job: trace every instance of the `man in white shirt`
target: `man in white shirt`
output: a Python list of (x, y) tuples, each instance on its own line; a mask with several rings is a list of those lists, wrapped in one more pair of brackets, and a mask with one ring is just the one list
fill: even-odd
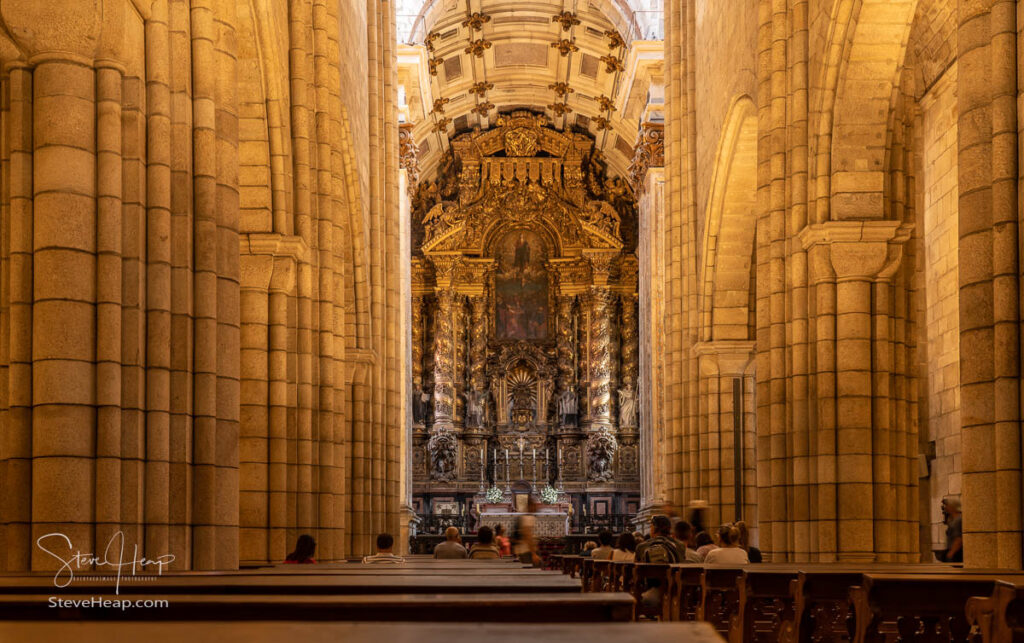
[(362, 563), (404, 563), (406, 559), (393, 553), (393, 549), (394, 539), (389, 533), (382, 533), (377, 536), (376, 543), (377, 550), (376, 554), (364, 557)]
[(439, 544), (434, 548), (433, 557), (436, 559), (464, 559), (468, 558), (468, 553), (465, 547), (459, 541), (459, 529), (454, 526), (450, 526), (445, 530), (446, 541)]

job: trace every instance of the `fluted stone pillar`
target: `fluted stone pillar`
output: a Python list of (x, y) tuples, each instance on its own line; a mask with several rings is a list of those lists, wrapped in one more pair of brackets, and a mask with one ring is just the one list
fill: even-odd
[(668, 493), (664, 473), (663, 460), (665, 453), (663, 388), (665, 379), (663, 364), (665, 321), (664, 283), (665, 187), (664, 168), (648, 168), (643, 180), (643, 189), (639, 204), (639, 331), (638, 380), (637, 403), (639, 411), (641, 485), (641, 517), (646, 518), (664, 504)]

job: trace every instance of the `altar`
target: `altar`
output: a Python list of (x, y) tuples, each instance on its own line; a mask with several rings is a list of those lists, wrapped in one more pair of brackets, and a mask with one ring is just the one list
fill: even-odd
[[(532, 514), (535, 518), (535, 537), (539, 539), (544, 538), (560, 538), (569, 534), (569, 514), (565, 511), (559, 512), (540, 512)], [(480, 517), (480, 524), (492, 527), (501, 526), (507, 536), (511, 537), (515, 530), (515, 525), (518, 518), (529, 514), (510, 512), (483, 512)]]

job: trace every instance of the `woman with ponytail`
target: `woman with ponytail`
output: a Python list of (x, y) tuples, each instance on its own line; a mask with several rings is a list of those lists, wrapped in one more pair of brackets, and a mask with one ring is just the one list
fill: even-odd
[(720, 547), (707, 553), (704, 563), (709, 564), (740, 565), (749, 563), (747, 552), (740, 545), (740, 531), (735, 525), (728, 524), (720, 526), (718, 534)]

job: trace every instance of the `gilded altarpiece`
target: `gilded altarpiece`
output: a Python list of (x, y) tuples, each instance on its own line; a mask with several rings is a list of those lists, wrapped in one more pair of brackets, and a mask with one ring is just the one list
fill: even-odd
[(421, 183), (414, 201), (412, 283), (412, 374), (414, 495), (475, 492), (494, 485), (561, 486), (568, 494), (599, 493), (634, 496), (638, 491), (638, 368), (636, 210), (626, 181), (606, 178), (604, 165), (589, 136), (547, 128), (544, 117), (522, 112), (500, 117), (495, 128), (456, 136), (436, 180)]

